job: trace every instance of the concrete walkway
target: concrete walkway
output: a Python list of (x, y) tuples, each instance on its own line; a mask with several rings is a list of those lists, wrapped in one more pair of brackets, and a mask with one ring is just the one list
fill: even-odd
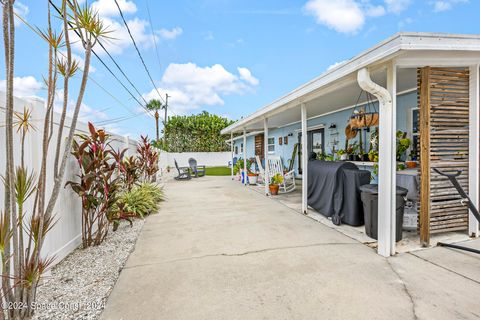
[[(385, 259), (377, 255), (375, 251), (337, 232), (253, 191), (226, 177), (205, 177), (185, 182), (170, 181), (165, 188), (168, 199), (163, 205), (159, 214), (149, 217), (138, 240), (135, 251), (131, 255), (107, 303), (102, 319), (206, 319), (433, 319), (480, 319), (480, 258), (475, 255), (442, 248), (435, 248)], [(468, 244), (480, 248), (480, 241)]]

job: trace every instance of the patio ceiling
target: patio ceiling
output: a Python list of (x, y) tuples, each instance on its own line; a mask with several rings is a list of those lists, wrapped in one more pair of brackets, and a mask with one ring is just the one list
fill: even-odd
[[(244, 128), (248, 131), (263, 130), (263, 119), (268, 117), (268, 124), (270, 128), (280, 127), (300, 121), (300, 105), (303, 101), (306, 105), (308, 118), (319, 116), (354, 106), (361, 90), (356, 81), (357, 71), (368, 66), (373, 80), (382, 86), (386, 86), (386, 63), (393, 60), (399, 68), (397, 72), (397, 92), (401, 93), (416, 88), (416, 68), (427, 65), (451, 65), (466, 66), (476, 63), (480, 63), (480, 35), (456, 35), (429, 33), (399, 33), (333, 69), (326, 72), (317, 78), (305, 84), (241, 120), (222, 130), (223, 134), (234, 132), (241, 132)], [(364, 96), (360, 103), (367, 102)]]
[[(355, 75), (351, 75), (341, 84), (335, 84), (335, 90), (313, 99), (306, 102), (307, 110), (307, 117), (310, 118), (319, 116), (349, 108), (355, 105), (359, 96), (361, 89), (357, 83)], [(276, 128), (299, 122), (301, 121), (300, 106), (298, 105), (295, 107), (289, 108), (269, 116), (268, 121), (270, 128)], [(398, 92), (403, 92), (416, 89), (416, 69), (400, 69), (397, 75), (398, 83)], [(372, 79), (382, 86), (386, 86), (386, 69), (380, 69), (373, 73)], [(247, 131), (258, 130), (263, 130), (263, 119), (260, 118), (255, 121), (250, 122), (246, 127)], [(367, 103), (366, 95), (362, 94), (359, 104)], [(376, 101), (373, 97), (370, 101)]]

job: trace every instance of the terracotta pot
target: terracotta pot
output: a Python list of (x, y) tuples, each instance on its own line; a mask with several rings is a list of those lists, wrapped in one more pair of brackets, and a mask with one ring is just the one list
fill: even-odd
[(271, 195), (278, 195), (279, 187), (279, 185), (274, 185), (270, 184), (269, 186), (269, 190)]
[(405, 163), (408, 169), (409, 168), (415, 168), (417, 167), (417, 163), (414, 161), (406, 161)]

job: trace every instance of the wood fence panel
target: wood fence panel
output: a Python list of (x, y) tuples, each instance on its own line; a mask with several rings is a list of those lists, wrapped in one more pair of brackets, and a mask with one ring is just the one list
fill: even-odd
[(439, 175), (431, 169), (436, 168), (443, 172), (454, 173), (460, 170), (462, 174), (458, 179), (461, 186), (468, 192), (469, 100), (469, 68), (440, 68), (426, 67), (418, 70), (418, 99), (420, 110), (420, 175), (421, 183), (420, 198), (421, 206), (419, 222), (420, 238), (423, 245), (429, 244), (431, 234), (449, 231), (468, 230), (468, 209), (460, 204), (461, 197), (446, 177)]

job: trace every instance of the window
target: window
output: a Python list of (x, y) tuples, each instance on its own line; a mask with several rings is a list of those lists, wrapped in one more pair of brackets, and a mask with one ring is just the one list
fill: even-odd
[(243, 153), (244, 147), (243, 143), (241, 143), (240, 149), (240, 153)]
[(235, 152), (234, 150), (235, 154), (238, 154), (238, 146), (235, 146)]
[(271, 139), (269, 136), (268, 141), (268, 153), (271, 154), (275, 153), (275, 138), (272, 137)]

